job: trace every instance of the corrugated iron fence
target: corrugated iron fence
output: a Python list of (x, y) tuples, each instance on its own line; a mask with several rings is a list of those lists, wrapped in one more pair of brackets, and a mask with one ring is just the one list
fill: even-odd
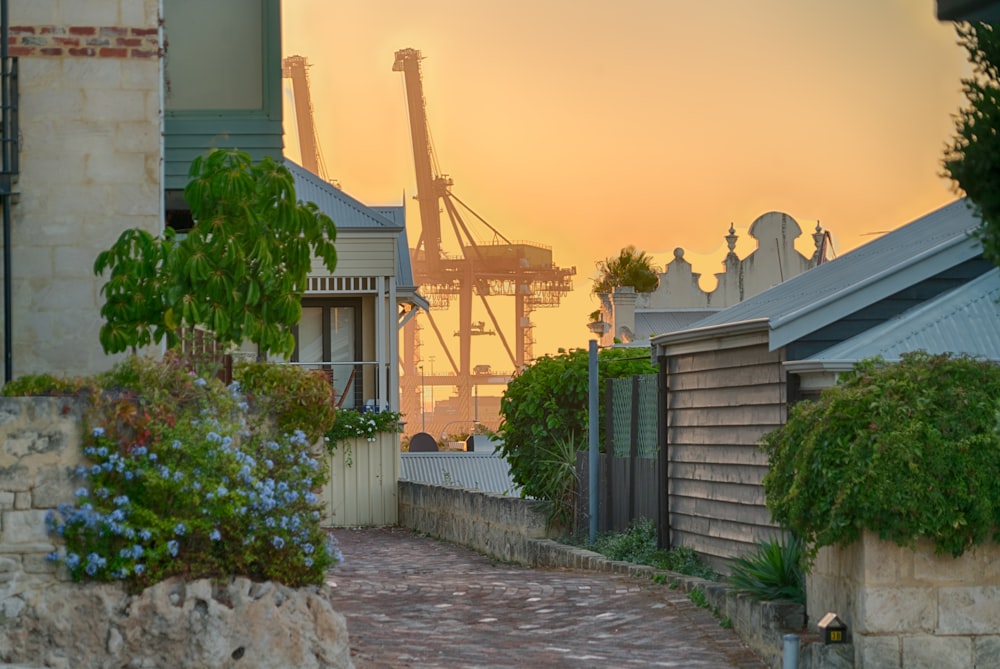
[[(640, 375), (625, 378), (607, 379), (603, 395), (604, 433), (603, 437), (604, 451), (600, 456), (599, 489), (599, 532), (618, 531), (626, 528), (634, 519), (647, 518), (656, 521), (658, 517), (658, 503), (657, 380), (657, 375)], [(588, 526), (588, 455), (586, 451), (577, 453), (577, 470), (581, 488), (578, 498), (576, 531), (584, 531)]]

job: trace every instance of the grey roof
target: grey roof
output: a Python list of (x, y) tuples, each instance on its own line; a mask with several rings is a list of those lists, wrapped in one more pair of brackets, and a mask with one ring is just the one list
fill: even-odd
[(513, 481), (507, 461), (497, 453), (461, 452), (447, 452), (413, 453), (405, 452), (401, 454), (401, 466), (400, 479), (423, 483), (496, 493), (511, 496), (519, 496), (519, 488)]
[(661, 310), (635, 310), (635, 340), (646, 340), (656, 335), (684, 329), (712, 314), (716, 313), (719, 309), (665, 309)]
[(818, 362), (826, 363), (824, 367), (850, 369), (855, 361), (874, 356), (881, 356), (887, 360), (898, 360), (902, 353), (921, 350), (936, 354), (944, 353), (965, 354), (1000, 361), (1000, 270), (994, 269), (981, 276), (903, 313), (854, 337), (810, 357), (797, 366), (808, 368)]
[(389, 233), (405, 229), (404, 223), (396, 221), (396, 216), (386, 216), (385, 212), (395, 208), (384, 207), (380, 208), (369, 207), (285, 157), (284, 164), (291, 172), (294, 178), (297, 199), (304, 202), (313, 202), (328, 216), (332, 219), (339, 230), (366, 229), (382, 229)]
[(668, 343), (672, 340), (689, 339), (701, 333), (706, 334), (753, 322), (770, 329), (769, 346), (774, 350), (824, 326), (925, 279), (981, 254), (981, 244), (969, 234), (978, 227), (979, 222), (962, 198), (827, 263), (818, 266), (746, 300), (695, 323), (687, 330), (656, 337), (654, 344)]
[(400, 295), (422, 309), (429, 310), (429, 305), (425, 298), (418, 293), (412, 269), (405, 224), (405, 205), (386, 205), (369, 207), (286, 157), (283, 164), (291, 171), (294, 179), (297, 199), (304, 202), (314, 202), (319, 209), (333, 220), (338, 230), (374, 230), (397, 235), (397, 264), (396, 285)]

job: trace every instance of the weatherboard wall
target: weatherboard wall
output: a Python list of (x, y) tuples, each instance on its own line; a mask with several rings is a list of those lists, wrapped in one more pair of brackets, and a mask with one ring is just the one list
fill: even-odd
[(759, 438), (785, 421), (786, 386), (782, 351), (768, 352), (766, 342), (752, 345), (673, 355), (668, 359), (666, 404), (669, 469), (668, 497), (672, 546), (690, 546), (716, 566), (723, 566), (726, 560), (747, 553), (759, 541), (774, 535), (776, 531), (764, 502), (763, 478), (767, 471), (767, 458), (758, 446)]

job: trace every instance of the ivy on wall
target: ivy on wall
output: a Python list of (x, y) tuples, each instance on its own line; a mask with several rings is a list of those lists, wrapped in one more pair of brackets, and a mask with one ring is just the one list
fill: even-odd
[(802, 402), (792, 408), (787, 424), (763, 437), (762, 447), (770, 456), (770, 469), (763, 482), (767, 504), (775, 521), (806, 541), (810, 560), (822, 546), (851, 544), (867, 529), (884, 539), (910, 546), (923, 537), (932, 541), (938, 553), (959, 556), (974, 545), (997, 539), (996, 529), (1000, 523), (1000, 366), (988, 361), (918, 352), (904, 355), (898, 364), (872, 358), (861, 362), (815, 402)]

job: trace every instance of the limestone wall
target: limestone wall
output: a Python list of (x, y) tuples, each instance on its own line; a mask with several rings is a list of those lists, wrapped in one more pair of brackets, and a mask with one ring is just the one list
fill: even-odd
[(924, 667), (938, 669), (1000, 666), (1000, 544), (986, 544), (958, 558), (935, 555), (930, 542), (922, 542), (913, 550), (882, 541), (868, 531), (862, 540), (846, 548), (823, 548), (808, 581), (809, 618), (813, 625), (828, 611), (834, 611), (847, 623), (855, 652), (855, 667)]
[(78, 400), (66, 398), (0, 398), (0, 617), (14, 618), (24, 606), (26, 595), (64, 577), (46, 557), (55, 547), (45, 525), (45, 514), (60, 503), (73, 501), (73, 469), (83, 461), (79, 446), (83, 403)]
[(98, 340), (101, 279), (92, 274), (96, 255), (110, 246), (124, 229), (138, 227), (157, 234), (161, 229), (162, 113), (162, 84), (158, 0), (9, 0), (10, 54), (19, 58), (20, 128), (20, 173), (12, 216), (13, 361), (15, 375), (45, 371), (87, 373), (106, 368), (115, 360), (103, 356)]
[(535, 501), (452, 487), (436, 486), (406, 481), (399, 481), (399, 524), (404, 527), (471, 548), (503, 560), (536, 565), (538, 549), (536, 541), (547, 537), (545, 517)]

